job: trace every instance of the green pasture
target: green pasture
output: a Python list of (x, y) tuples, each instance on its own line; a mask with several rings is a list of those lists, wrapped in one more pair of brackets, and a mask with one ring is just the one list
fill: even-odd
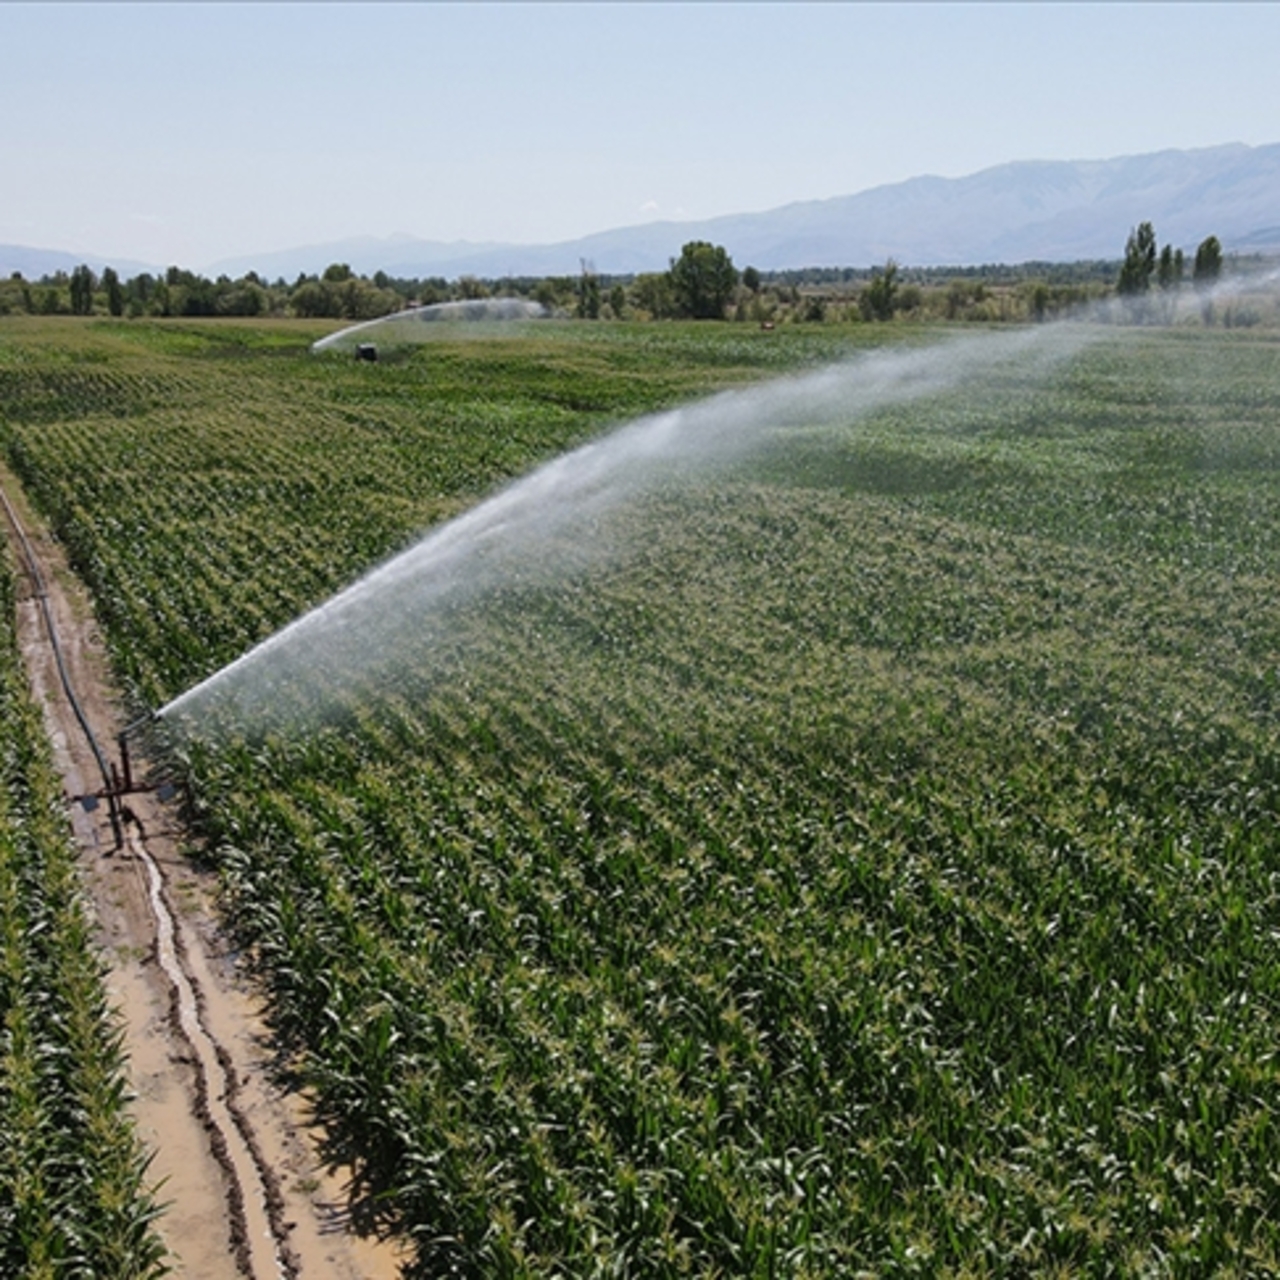
[[(553, 584), (520, 583), (453, 620), (448, 648), (314, 734), (181, 744), (193, 826), (224, 879), (229, 917), (267, 991), (283, 1069), (312, 1094), (334, 1158), (355, 1164), (361, 1209), (411, 1240), (422, 1276), (1256, 1275), (1280, 1268), (1278, 705), (1280, 684), (1280, 341), (1270, 332), (1115, 327), (1060, 366), (1017, 368), (837, 427), (799, 428), (727, 473), (657, 488), (612, 515), (610, 537), (625, 551)], [(319, 326), (6, 323), (0, 329), (0, 445), (93, 590), (121, 678), (139, 706), (159, 706), (382, 558), (541, 460), (640, 412), (858, 353), (888, 327), (550, 325), (483, 341), (441, 340), (372, 365), (305, 354)]]

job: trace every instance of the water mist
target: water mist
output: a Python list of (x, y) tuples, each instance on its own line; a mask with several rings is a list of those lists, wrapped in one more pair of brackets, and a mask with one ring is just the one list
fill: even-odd
[(1020, 379), (1040, 374), (1107, 333), (1103, 326), (1063, 323), (1015, 331), (972, 335), (917, 349), (872, 352), (838, 365), (718, 395), (673, 410), (643, 417), (540, 467), (424, 537), (157, 712), (171, 727), (208, 733), (214, 723), (244, 733), (317, 719), (369, 682), (396, 682), (397, 672), (421, 669), (425, 651), (448, 643), (449, 619), (465, 606), (517, 587), (551, 585), (603, 560), (626, 557), (625, 541), (610, 536), (609, 515), (624, 504), (666, 486), (705, 481), (709, 474), (771, 446), (785, 446), (787, 432), (849, 427), (873, 412), (1015, 370)]

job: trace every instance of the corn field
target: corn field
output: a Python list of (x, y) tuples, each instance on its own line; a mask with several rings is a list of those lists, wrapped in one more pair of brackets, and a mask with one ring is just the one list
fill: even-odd
[[(180, 743), (192, 826), (223, 878), (228, 918), (266, 992), (280, 1051), (370, 1214), (413, 1243), (413, 1274), (478, 1276), (1255, 1275), (1280, 1269), (1278, 702), (1280, 687), (1280, 342), (1271, 334), (1118, 329), (1114, 337), (1037, 380), (1014, 373), (838, 429), (798, 433), (727, 475), (654, 492), (616, 513), (612, 540), (629, 551), (557, 584), (517, 584), (456, 621), (449, 645), (307, 733)], [(729, 326), (568, 327), (522, 343), (442, 344), (372, 366), (307, 357), (285, 327), (30, 324), (0, 349), (3, 448), (93, 590), (121, 676), (142, 705), (161, 704), (501, 480), (624, 416), (831, 357), (850, 333), (752, 335)]]

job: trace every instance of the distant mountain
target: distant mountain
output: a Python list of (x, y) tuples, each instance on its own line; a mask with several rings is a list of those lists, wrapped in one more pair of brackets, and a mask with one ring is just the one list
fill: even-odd
[[(794, 203), (766, 212), (724, 216), (697, 222), (657, 222), (612, 230), (557, 244), (531, 245), (427, 241), (408, 236), (364, 237), (221, 260), (204, 269), (205, 274), (239, 276), (252, 269), (268, 279), (320, 272), (331, 263), (344, 262), (360, 273), (411, 277), (475, 275), (486, 278), (577, 274), (584, 260), (606, 275), (664, 270), (688, 240), (703, 239), (725, 246), (737, 264), (767, 270), (812, 267), (867, 267), (892, 257), (904, 265), (943, 266), (1120, 258), (1129, 230), (1144, 219), (1153, 222), (1159, 239), (1191, 252), (1209, 234), (1217, 235), (1227, 252), (1280, 252), (1280, 143), (1256, 147), (1234, 144), (1195, 150), (1175, 150), (1097, 161), (1028, 161), (1005, 164), (959, 179), (924, 176), (842, 197)], [(87, 262), (99, 270), (105, 259), (0, 245), (0, 273), (20, 270), (29, 277)], [(123, 276), (155, 267), (113, 262)]]
[[(466, 273), (466, 269), (450, 270), (452, 263), (501, 252), (502, 245), (491, 243), (429, 241), (403, 234), (388, 237), (360, 236), (333, 242), (219, 260), (208, 267), (204, 273), (213, 278), (223, 273), (237, 279), (252, 269), (267, 281), (283, 278), (291, 282), (300, 274), (317, 274), (333, 263), (345, 263), (359, 274), (372, 275), (380, 270), (407, 277), (442, 275), (453, 277)], [(393, 264), (402, 261), (414, 263), (414, 270), (398, 271)]]
[(7, 277), (16, 271), (30, 281), (62, 271), (69, 275), (76, 267), (85, 264), (99, 274), (105, 266), (112, 266), (122, 278), (130, 278), (144, 272), (156, 273), (164, 269), (132, 260), (114, 259), (91, 253), (77, 253), (4, 244), (0, 244), (0, 275)]
[[(1217, 235), (1227, 252), (1280, 251), (1280, 144), (1257, 147), (1235, 144), (1191, 151), (1174, 150), (1102, 161), (1014, 162), (958, 179), (925, 176), (843, 197), (795, 203), (767, 212), (726, 216), (699, 222), (656, 223), (610, 231), (557, 245), (500, 248), (456, 256), (449, 264), (450, 274), (573, 274), (585, 258), (604, 274), (662, 270), (688, 240), (705, 239), (725, 246), (736, 263), (771, 270), (817, 266), (870, 266), (892, 257), (904, 265), (937, 266), (1120, 258), (1129, 230), (1142, 220), (1153, 221), (1159, 240), (1191, 251), (1209, 234)], [(407, 255), (385, 268), (392, 275), (414, 276), (414, 260)]]

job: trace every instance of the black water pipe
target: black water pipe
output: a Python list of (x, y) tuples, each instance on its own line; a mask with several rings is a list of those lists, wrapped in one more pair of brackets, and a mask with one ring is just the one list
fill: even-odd
[(29, 539), (7, 495), (0, 487), (0, 499), (3, 503), (9, 520), (22, 546), (27, 568), (44, 620), (63, 689), (96, 760), (103, 782), (117, 852), (124, 846), (119, 800), (113, 785), (112, 771), (90, 726), (83, 708), (72, 686), (53, 618), (46, 585)]

